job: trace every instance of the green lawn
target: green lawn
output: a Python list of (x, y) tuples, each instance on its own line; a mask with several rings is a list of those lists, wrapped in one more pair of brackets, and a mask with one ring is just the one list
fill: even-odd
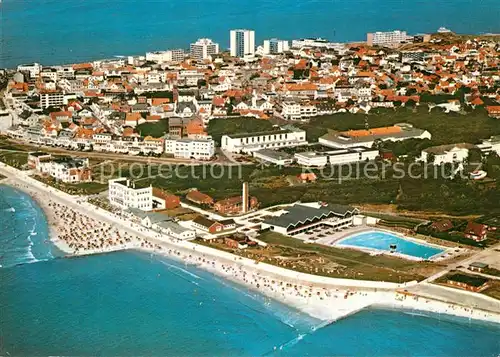
[(27, 164), (28, 153), (18, 152), (0, 152), (0, 160), (10, 166), (17, 167), (15, 168), (20, 168), (24, 165)]
[(346, 268), (347, 277), (360, 279), (386, 281), (398, 282), (403, 281), (420, 280), (424, 277), (417, 270), (436, 267), (431, 263), (416, 262), (384, 255), (372, 256), (368, 254), (357, 250), (347, 249), (342, 249), (316, 244), (306, 244), (299, 240), (291, 237), (284, 236), (275, 232), (266, 232), (258, 237), (269, 245), (290, 249), (303, 255), (308, 255), (312, 254), (321, 256), (324, 260), (336, 263)]
[(168, 123), (168, 119), (163, 119), (159, 121), (154, 123), (147, 123), (139, 124), (136, 128), (138, 133), (142, 136), (151, 136), (157, 138), (161, 137), (168, 133), (169, 129)]
[(233, 118), (226, 118), (214, 119), (210, 120), (207, 130), (209, 135), (218, 143), (220, 143), (220, 140), (223, 135), (228, 134), (247, 133), (271, 130), (273, 125), (270, 121), (248, 117), (237, 117)]
[(36, 175), (32, 176), (41, 182), (72, 195), (90, 195), (97, 194), (106, 190), (108, 186), (107, 184), (102, 184), (98, 182), (91, 182), (75, 184), (72, 184), (60, 182), (50, 177), (43, 177)]
[(434, 110), (429, 114), (427, 105), (423, 104), (414, 112), (406, 107), (395, 110), (381, 109), (371, 112), (367, 115), (346, 113), (342, 113), (312, 118), (310, 123), (301, 126), (308, 131), (308, 140), (314, 141), (330, 129), (341, 131), (352, 129), (364, 129), (366, 118), (371, 128), (387, 126), (403, 122), (411, 123), (418, 128), (428, 130), (432, 135), (431, 144), (436, 145), (466, 142), (475, 143), (490, 136), (500, 134), (500, 120), (489, 118), (484, 109), (479, 109), (465, 115), (453, 113), (445, 113)]

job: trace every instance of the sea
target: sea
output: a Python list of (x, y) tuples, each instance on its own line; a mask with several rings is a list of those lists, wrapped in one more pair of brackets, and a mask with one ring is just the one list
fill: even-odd
[(397, 29), (406, 30), (411, 34), (436, 32), (439, 27), (444, 26), (458, 33), (500, 33), (500, 2), (496, 0), (329, 0), (160, 0), (1, 0), (0, 5), (0, 67), (14, 67), (22, 63), (38, 62), (47, 65), (80, 62), (111, 57), (143, 54), (147, 51), (175, 48), (189, 48), (189, 44), (202, 37), (211, 38), (220, 43), (221, 49), (229, 47), (229, 29), (248, 28), (256, 30), (256, 44), (261, 44), (263, 39), (275, 37), (289, 40), (306, 37), (321, 37), (338, 42), (366, 40), (366, 32), (385, 31)]
[(241, 286), (193, 266), (160, 256), (137, 251), (131, 251), (73, 258), (67, 257), (50, 242), (48, 224), (43, 211), (27, 194), (0, 184), (0, 356), (52, 356), (56, 355), (103, 356), (370, 356), (500, 356), (500, 325), (436, 314), (386, 309), (368, 309), (331, 324), (314, 318)]

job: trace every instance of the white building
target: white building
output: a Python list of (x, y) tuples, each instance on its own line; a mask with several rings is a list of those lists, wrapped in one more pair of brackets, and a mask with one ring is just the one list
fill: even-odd
[(403, 43), (407, 42), (412, 38), (407, 35), (406, 31), (395, 30), (395, 31), (369, 33), (367, 33), (367, 44), (370, 46), (376, 46), (374, 45), (389, 47), (393, 47)]
[(206, 59), (210, 56), (219, 53), (219, 44), (214, 42), (210, 39), (206, 38), (202, 38), (193, 43), (190, 46), (190, 55), (193, 59), (202, 60)]
[(319, 138), (319, 143), (325, 146), (336, 148), (347, 148), (362, 147), (371, 148), (376, 141), (400, 141), (412, 138), (419, 139), (431, 139), (431, 134), (426, 130), (415, 128), (410, 124), (406, 123), (398, 123), (393, 126), (374, 128), (366, 130), (351, 130), (343, 132), (331, 133), (325, 135)]
[(192, 139), (186, 138), (180, 139), (176, 139), (166, 138), (165, 141), (165, 153), (169, 154), (173, 154), (175, 158), (179, 158), (201, 160), (210, 160), (215, 154), (215, 145), (214, 141), (210, 138), (204, 138)]
[(263, 48), (264, 52), (264, 54), (277, 54), (282, 53), (289, 50), (289, 42), (285, 40), (281, 40), (274, 38), (269, 40), (264, 40)]
[(36, 164), (36, 170), (41, 173), (52, 177), (56, 180), (68, 183), (92, 182), (91, 172), (88, 158), (68, 158), (53, 158), (46, 160), (38, 160)]
[(301, 102), (301, 103), (293, 101), (287, 101), (282, 103), (282, 115), (284, 119), (291, 120), (307, 120), (311, 117), (318, 115), (317, 108), (316, 106), (307, 102)]
[(163, 51), (147, 52), (146, 55), (146, 60), (148, 61), (161, 63), (164, 62), (180, 62), (184, 61), (185, 53), (183, 49), (173, 49), (171, 50)]
[(22, 72), (29, 72), (30, 76), (30, 78), (35, 78), (39, 75), (42, 70), (42, 65), (38, 63), (34, 63), (30, 64), (26, 64), (18, 65), (17, 70), (17, 71)]
[(328, 163), (328, 157), (326, 153), (322, 152), (303, 152), (299, 153), (295, 153), (294, 157), (295, 157), (297, 164), (302, 166), (313, 167), (325, 167)]
[(254, 157), (264, 162), (267, 162), (275, 165), (284, 166), (292, 164), (294, 160), (292, 155), (287, 153), (275, 150), (267, 149), (261, 149), (263, 150), (254, 151), (253, 154)]
[(251, 56), (255, 54), (255, 32), (252, 30), (240, 29), (235, 30), (230, 30), (230, 52), (231, 56), (236, 57), (240, 57)]
[(249, 153), (263, 149), (276, 149), (284, 147), (293, 147), (307, 144), (305, 131), (291, 126), (286, 126), (281, 129), (270, 131), (253, 133), (235, 134), (226, 135), (222, 136), (221, 143), (222, 149), (233, 153), (237, 153), (241, 152), (245, 153)]
[(302, 39), (296, 39), (292, 41), (292, 47), (295, 48), (299, 49), (305, 47), (327, 47), (329, 43), (328, 40), (320, 38), (304, 38)]
[(481, 144), (477, 145), (478, 148), (484, 153), (488, 154), (492, 152), (494, 152), (498, 155), (500, 156), (500, 135), (496, 135), (498, 136), (493, 136), (489, 139), (487, 139), (483, 140)]
[(148, 211), (152, 210), (153, 190), (151, 186), (145, 187), (136, 187), (135, 183), (126, 178), (116, 178), (108, 181), (109, 190), (108, 197), (111, 204), (122, 209), (133, 208), (139, 209), (144, 211)]
[(295, 154), (295, 159), (299, 165), (310, 167), (323, 167), (327, 165), (339, 165), (360, 162), (372, 161), (376, 159), (379, 154), (379, 151), (375, 149), (369, 149), (361, 147), (354, 147), (356, 148), (334, 150), (323, 152), (304, 152)]
[(65, 97), (64, 92), (58, 91), (52, 91), (48, 92), (44, 92), (40, 93), (40, 107), (43, 108), (47, 108), (50, 106), (61, 106), (65, 104)]
[(431, 147), (423, 150), (419, 159), (419, 161), (430, 163), (435, 165), (439, 165), (447, 163), (461, 163), (465, 161), (468, 157), (469, 153), (469, 149), (475, 148), (475, 146), (471, 144), (465, 143), (459, 144), (454, 144)]

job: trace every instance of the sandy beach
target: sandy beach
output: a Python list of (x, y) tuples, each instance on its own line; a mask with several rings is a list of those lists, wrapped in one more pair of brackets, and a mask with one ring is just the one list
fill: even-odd
[(79, 255), (94, 254), (127, 249), (137, 249), (179, 260), (187, 264), (195, 265), (295, 308), (328, 323), (344, 317), (370, 306), (383, 306), (433, 312), (489, 321), (500, 322), (500, 314), (490, 311), (469, 308), (432, 299), (405, 295), (396, 292), (417, 283), (398, 284), (356, 280), (328, 278), (301, 273), (254, 261), (211, 248), (165, 236), (90, 204), (82, 197), (72, 196), (32, 179), (25, 173), (0, 164), (0, 173), (8, 177), (1, 183), (15, 187), (27, 193), (35, 199), (45, 212), (51, 229), (51, 239), (57, 247), (68, 255)]

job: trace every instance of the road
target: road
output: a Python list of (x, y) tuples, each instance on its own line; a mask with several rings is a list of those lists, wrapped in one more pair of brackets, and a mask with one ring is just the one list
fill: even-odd
[[(493, 254), (496, 254), (495, 249), (500, 249), (500, 243), (482, 250), (463, 260), (449, 264), (445, 269), (427, 278), (423, 282), (428, 283), (426, 282), (431, 282), (445, 275), (453, 270), (458, 270), (460, 266), (464, 267), (468, 267), (468, 265), (472, 263), (477, 261), (481, 261), (485, 258)], [(475, 272), (468, 272), (472, 274)]]
[[(84, 156), (90, 158), (108, 160), (116, 160), (124, 162), (130, 162), (154, 164), (186, 165), (190, 166), (209, 165), (237, 166), (242, 164), (239, 163), (232, 163), (221, 158), (211, 161), (205, 161), (189, 160), (173, 158), (166, 158), (164, 157), (160, 158), (154, 157), (136, 156), (90, 151), (76, 151), (59, 148), (42, 146), (26, 145), (25, 143), (21, 143), (17, 141), (13, 141), (15, 144), (22, 145), (28, 149), (31, 148), (33, 151), (38, 150), (55, 154), (62, 154), (76, 156)], [(28, 152), (24, 150), (10, 150), (0, 149), (0, 152)]]

